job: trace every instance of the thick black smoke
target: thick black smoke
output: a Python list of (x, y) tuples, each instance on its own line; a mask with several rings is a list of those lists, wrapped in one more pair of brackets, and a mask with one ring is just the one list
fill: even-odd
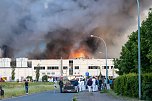
[[(42, 58), (59, 58), (61, 57), (68, 58), (70, 53), (71, 52), (79, 48), (83, 47), (85, 51), (86, 51), (92, 55), (98, 55), (98, 51), (104, 50), (104, 46), (102, 42), (97, 39), (93, 39), (89, 37), (92, 33), (93, 34), (97, 35), (103, 38), (106, 42), (108, 47), (108, 51), (109, 57), (114, 57), (119, 55), (120, 48), (124, 42), (123, 38), (130, 33), (125, 34), (126, 31), (130, 30), (131, 27), (135, 25), (137, 18), (137, 5), (136, 0), (0, 0), (0, 46), (5, 45), (11, 49), (12, 49), (11, 54), (7, 56), (12, 57), (19, 57)], [(142, 12), (147, 9), (152, 5), (152, 0), (140, 0), (141, 6), (141, 10)], [(2, 57), (2, 53), (4, 53), (4, 51), (1, 47), (0, 52), (0, 57)]]

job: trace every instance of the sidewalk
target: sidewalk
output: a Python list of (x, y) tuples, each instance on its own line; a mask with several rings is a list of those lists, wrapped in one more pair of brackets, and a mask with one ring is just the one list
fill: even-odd
[(79, 92), (77, 96), (77, 100), (80, 101), (125, 101), (123, 100), (120, 98), (120, 99), (108, 94), (109, 93), (92, 92)]

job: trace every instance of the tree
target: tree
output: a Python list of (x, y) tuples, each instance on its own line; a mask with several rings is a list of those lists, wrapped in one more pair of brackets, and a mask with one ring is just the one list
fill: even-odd
[(40, 67), (37, 67), (36, 70), (36, 81), (38, 82), (39, 81), (40, 71)]
[(11, 75), (12, 73), (11, 78), (14, 82), (15, 78), (15, 66), (12, 66), (12, 70)]
[[(122, 48), (120, 55), (120, 57), (119, 58), (114, 60), (115, 69), (116, 68), (118, 68), (119, 69), (118, 74), (120, 75), (127, 74), (132, 72), (137, 73), (138, 71), (137, 72), (138, 64), (138, 35), (137, 30), (136, 32), (132, 32), (130, 36), (129, 35), (129, 39)], [(141, 34), (140, 32), (141, 36), (141, 71), (144, 72), (152, 72), (152, 29), (151, 31), (152, 27), (152, 9), (151, 11), (150, 9), (148, 18), (144, 21), (142, 23), (141, 30)]]

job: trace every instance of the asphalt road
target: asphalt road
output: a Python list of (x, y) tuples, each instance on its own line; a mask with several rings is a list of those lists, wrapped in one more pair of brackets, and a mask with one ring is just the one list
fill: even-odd
[(75, 93), (59, 93), (58, 91), (54, 93), (53, 91), (50, 91), (46, 92), (40, 93), (28, 95), (18, 97), (12, 98), (1, 100), (0, 101), (72, 101), (73, 97), (74, 97)]

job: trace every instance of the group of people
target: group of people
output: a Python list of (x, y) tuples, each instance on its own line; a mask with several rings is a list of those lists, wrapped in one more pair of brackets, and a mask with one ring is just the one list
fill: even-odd
[(90, 92), (94, 91), (92, 92), (99, 91), (100, 91), (104, 89), (110, 89), (111, 86), (113, 82), (112, 79), (107, 79), (107, 80), (106, 82), (106, 78), (103, 77), (98, 79), (99, 78), (91, 77), (93, 78), (89, 78), (87, 81), (87, 85), (89, 92)]
[[(112, 80), (108, 79), (107, 84), (106, 82), (106, 78), (101, 78), (99, 79), (95, 77), (91, 77), (89, 78), (84, 79), (80, 78), (82, 79), (76, 78), (74, 79), (74, 83), (73, 84), (75, 88), (77, 91), (78, 92), (84, 91), (85, 90), (89, 90), (87, 91), (92, 92), (101, 91), (103, 89), (110, 89), (110, 85), (112, 84)], [(64, 85), (62, 80), (60, 80), (59, 83), (60, 88), (60, 92), (62, 92), (63, 85)]]

